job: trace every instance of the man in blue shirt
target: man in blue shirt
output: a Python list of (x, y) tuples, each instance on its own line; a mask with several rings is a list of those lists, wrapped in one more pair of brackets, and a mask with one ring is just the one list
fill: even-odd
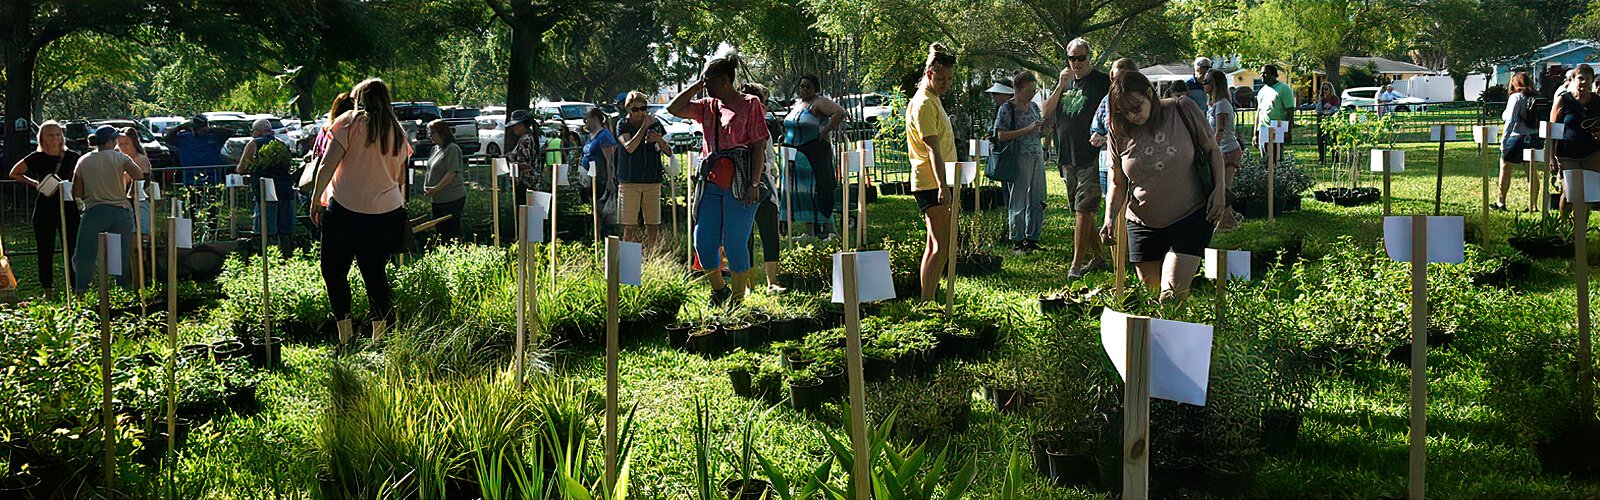
[(179, 166), (186, 167), (217, 166), (217, 169), (185, 169), (183, 173), (183, 182), (187, 185), (197, 185), (202, 174), (207, 176), (207, 183), (215, 184), (220, 180), (227, 167), (221, 153), (223, 147), (230, 135), (228, 131), (221, 129), (210, 129), (208, 120), (203, 116), (198, 115), (191, 118), (188, 122), (169, 128), (165, 133), (166, 142), (178, 156)]
[(1205, 78), (1206, 73), (1212, 68), (1212, 62), (1209, 58), (1203, 57), (1197, 57), (1193, 63), (1193, 75), (1185, 81), (1188, 96), (1203, 110), (1207, 109), (1209, 104), (1209, 100), (1202, 83)]

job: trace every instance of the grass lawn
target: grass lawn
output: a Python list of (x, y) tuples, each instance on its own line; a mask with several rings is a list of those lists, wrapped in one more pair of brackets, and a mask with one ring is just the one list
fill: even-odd
[[(650, 498), (692, 498), (694, 465), (693, 444), (694, 401), (704, 399), (711, 407), (713, 433), (730, 437), (749, 418), (757, 419), (758, 451), (796, 473), (829, 453), (821, 432), (842, 427), (837, 406), (829, 406), (819, 418), (734, 395), (727, 376), (714, 360), (672, 349), (660, 335), (625, 345), (620, 360), (623, 397), (638, 404), (630, 478), (635, 496)], [(1244, 496), (1268, 498), (1343, 497), (1355, 498), (1402, 497), (1406, 489), (1409, 373), (1405, 368), (1378, 363), (1318, 379), (1296, 449), (1266, 456), (1253, 481), (1241, 487)], [(328, 390), (331, 344), (326, 341), (291, 345), (284, 369), (264, 375), (259, 414), (227, 414), (199, 427), (176, 471), (197, 498), (288, 498), (313, 496), (322, 461), (317, 442)], [(1437, 498), (1600, 498), (1600, 484), (1543, 474), (1533, 453), (1482, 400), (1494, 389), (1483, 375), (1484, 360), (1457, 349), (1430, 353), (1428, 493)], [(1037, 295), (1079, 284), (1068, 278), (1071, 220), (1062, 183), (1052, 174), (1043, 251), (1019, 256), (1006, 253), (1003, 271), (959, 281), (963, 300), (1005, 302), (1030, 309)], [(1216, 236), (1213, 246), (1270, 252), (1292, 238), (1304, 239), (1307, 258), (1321, 257), (1342, 236), (1378, 248), (1383, 204), (1346, 208), (1312, 200), (1308, 191), (1303, 208), (1272, 221), (1249, 220), (1239, 229)], [(977, 463), (979, 470), (971, 498), (997, 498), (1012, 454), (1028, 457), (1027, 437), (1035, 425), (1026, 414), (1001, 414), (990, 405), (975, 402), (968, 431), (933, 442)], [(1479, 212), (1479, 159), (1472, 144), (1450, 144), (1445, 155), (1443, 213), (1476, 219)], [(1432, 213), (1436, 144), (1407, 144), (1408, 170), (1394, 179), (1394, 214)], [(870, 237), (921, 238), (922, 223), (909, 196), (891, 196), (871, 206)], [(1574, 284), (1562, 260), (1536, 261), (1535, 275), (1517, 293), (1547, 296), (1570, 312), (1575, 302)], [(579, 380), (599, 391), (604, 387), (603, 357), (595, 349), (556, 350), (549, 358), (554, 373)], [(213, 306), (184, 319), (183, 335), (192, 340), (229, 322), (222, 310)], [(1098, 492), (1055, 487), (1029, 474), (1027, 498), (1099, 498)], [(12, 256), (25, 296), (36, 292), (32, 256)], [(1496, 212), (1490, 225), (1491, 245), (1502, 245), (1514, 214)], [(1319, 188), (1335, 186), (1333, 169), (1305, 161)], [(1005, 224), (1000, 210), (962, 216), (979, 217), (996, 226)], [(162, 337), (122, 340), (146, 346), (165, 343)], [(1513, 189), (1508, 205), (1526, 206), (1526, 196)], [(1099, 285), (1111, 281), (1110, 273), (1096, 273), (1087, 279)], [(690, 309), (705, 298), (705, 285), (697, 285)], [(1209, 305), (1210, 294), (1202, 288), (1191, 301)], [(1363, 172), (1362, 185), (1379, 185), (1373, 174)], [(1024, 332), (1043, 335), (1043, 323)], [(1314, 160), (1315, 150), (1296, 150)]]

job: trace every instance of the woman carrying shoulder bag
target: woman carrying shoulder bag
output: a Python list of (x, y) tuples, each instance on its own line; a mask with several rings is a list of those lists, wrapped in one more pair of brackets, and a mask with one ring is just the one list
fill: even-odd
[(996, 164), (994, 178), (1008, 182), (1008, 217), (1013, 253), (1020, 254), (1039, 249), (1043, 221), (1046, 190), (1044, 153), (1041, 138), (1041, 130), (1050, 126), (1033, 100), (1037, 90), (1037, 79), (1033, 72), (1024, 70), (1013, 75), (1014, 96), (999, 107), (994, 125), (1000, 151)]

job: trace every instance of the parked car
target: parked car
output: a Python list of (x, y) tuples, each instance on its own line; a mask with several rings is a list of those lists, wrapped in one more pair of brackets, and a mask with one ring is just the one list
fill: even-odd
[(651, 113), (661, 124), (666, 131), (665, 139), (675, 152), (679, 152), (700, 149), (702, 140), (702, 130), (694, 121), (678, 117), (667, 112), (664, 105), (651, 105)]
[(544, 101), (537, 104), (535, 110), (541, 114), (550, 116), (561, 121), (566, 128), (583, 136), (584, 115), (596, 106), (589, 103), (566, 101)]
[(144, 127), (153, 134), (159, 135), (164, 134), (169, 127), (175, 126), (186, 122), (187, 118), (172, 116), (166, 116), (162, 117), (148, 117), (138, 120)]
[[(503, 115), (490, 115), (490, 119), (494, 122), (493, 128), (487, 128), (479, 131), (478, 136), (486, 156), (493, 157), (501, 157), (508, 148), (504, 143), (505, 128)], [(560, 127), (556, 121), (542, 121), (540, 130), (541, 138), (540, 143), (542, 147), (546, 138)]]
[[(1341, 94), (1341, 101), (1345, 109), (1350, 110), (1362, 109), (1374, 111), (1377, 107), (1377, 96), (1381, 87), (1358, 87), (1345, 89)], [(1389, 104), (1392, 110), (1401, 112), (1412, 111), (1424, 111), (1426, 107), (1426, 100), (1421, 98), (1407, 96), (1395, 100)]]
[(890, 105), (891, 98), (887, 95), (875, 93), (870, 93), (844, 96), (838, 100), (838, 104), (845, 109), (848, 116), (853, 116), (858, 113), (870, 124), (875, 125), (879, 117), (886, 115), (892, 112)]
[(240, 112), (204, 112), (199, 114), (209, 121), (219, 119), (244, 119), (247, 114)]
[(413, 145), (413, 153), (412, 158), (426, 158), (432, 151), (434, 145), (425, 130), (425, 124), (435, 119), (442, 118), (442, 110), (433, 102), (396, 102), (392, 105), (397, 118), (405, 129), (406, 135)]
[(81, 154), (89, 152), (88, 137), (93, 131), (88, 122), (84, 120), (67, 120), (59, 122), (63, 130), (64, 140), (67, 149)]
[(166, 146), (147, 128), (142, 123), (129, 119), (115, 119), (111, 120), (101, 120), (90, 123), (90, 128), (97, 128), (102, 125), (108, 125), (120, 129), (131, 127), (138, 131), (140, 142), (144, 148), (153, 168), (171, 167), (176, 165), (176, 158)]
[(469, 155), (474, 154), (481, 150), (481, 142), (478, 135), (479, 126), (475, 118), (481, 114), (480, 109), (460, 106), (447, 106), (441, 108), (441, 118), (451, 125), (451, 129), (455, 140), (463, 154)]

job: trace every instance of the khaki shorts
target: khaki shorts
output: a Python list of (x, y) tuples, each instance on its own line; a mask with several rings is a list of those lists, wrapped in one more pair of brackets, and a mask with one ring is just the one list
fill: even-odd
[(638, 183), (625, 183), (619, 185), (619, 192), (621, 196), (619, 220), (624, 225), (632, 225), (637, 224), (642, 215), (644, 225), (659, 225), (661, 221), (661, 184), (657, 183), (642, 184)]
[(1087, 166), (1071, 166), (1063, 167), (1062, 172), (1064, 182), (1067, 188), (1069, 199), (1069, 205), (1074, 212), (1095, 212), (1099, 210), (1099, 203), (1102, 196), (1099, 184), (1099, 172), (1096, 166), (1091, 165)]

